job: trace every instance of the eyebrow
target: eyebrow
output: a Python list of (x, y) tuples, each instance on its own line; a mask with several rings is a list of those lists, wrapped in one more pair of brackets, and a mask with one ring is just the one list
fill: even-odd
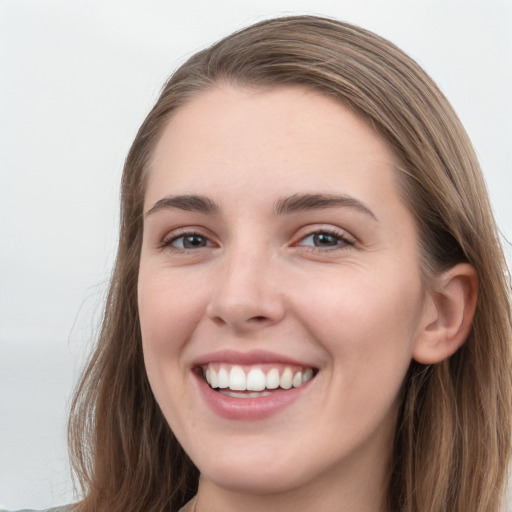
[[(359, 200), (351, 196), (345, 195), (321, 194), (295, 194), (291, 196), (277, 200), (274, 204), (274, 214), (278, 216), (299, 212), (318, 210), (336, 207), (346, 207), (353, 208), (377, 220), (375, 214), (363, 203)], [(173, 195), (167, 196), (159, 200), (146, 212), (146, 216), (165, 209), (179, 209), (185, 211), (193, 211), (208, 214), (217, 214), (221, 211), (219, 205), (209, 198), (205, 196), (189, 194), (191, 195)]]
[(207, 197), (199, 195), (170, 195), (172, 196), (167, 196), (159, 200), (146, 212), (146, 216), (164, 209), (178, 209), (186, 211), (194, 211), (209, 214), (217, 214), (220, 210), (219, 206), (213, 201)]
[(277, 200), (274, 206), (275, 215), (282, 215), (304, 211), (318, 210), (336, 207), (346, 207), (353, 208), (377, 220), (375, 214), (361, 201), (351, 196), (347, 195), (319, 194), (294, 194), (293, 196)]

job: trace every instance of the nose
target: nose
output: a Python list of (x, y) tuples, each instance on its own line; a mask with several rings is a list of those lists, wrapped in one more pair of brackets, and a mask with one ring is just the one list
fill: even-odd
[(208, 316), (218, 324), (229, 326), (237, 331), (254, 330), (273, 325), (281, 321), (285, 314), (285, 305), (275, 261), (272, 257), (261, 250), (253, 250), (247, 248), (243, 250), (232, 249), (222, 261), (221, 268), (216, 276), (214, 289), (207, 310)]

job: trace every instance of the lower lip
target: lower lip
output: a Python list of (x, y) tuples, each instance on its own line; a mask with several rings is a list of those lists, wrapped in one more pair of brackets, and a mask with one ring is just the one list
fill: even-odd
[(213, 412), (222, 417), (232, 420), (255, 420), (267, 418), (281, 411), (295, 401), (309, 387), (310, 381), (299, 387), (286, 390), (273, 392), (269, 395), (265, 396), (250, 398), (240, 398), (230, 397), (212, 389), (200, 376), (196, 375), (200, 391), (204, 399)]

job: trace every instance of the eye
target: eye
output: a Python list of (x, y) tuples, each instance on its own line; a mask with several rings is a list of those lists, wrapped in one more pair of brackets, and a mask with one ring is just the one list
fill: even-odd
[(185, 233), (170, 238), (166, 240), (165, 239), (161, 246), (176, 250), (190, 250), (199, 249), (213, 245), (210, 240), (206, 237), (200, 234), (196, 233)]
[(353, 245), (354, 241), (348, 240), (344, 234), (340, 232), (331, 232), (326, 230), (322, 230), (308, 235), (302, 238), (297, 244), (299, 246), (303, 246), (321, 249), (321, 248), (330, 249), (337, 247), (342, 248), (348, 245)]

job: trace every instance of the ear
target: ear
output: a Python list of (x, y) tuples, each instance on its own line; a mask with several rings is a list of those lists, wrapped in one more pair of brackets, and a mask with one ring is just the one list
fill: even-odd
[(426, 307), (424, 325), (414, 348), (413, 357), (417, 362), (424, 364), (432, 364), (440, 362), (451, 356), (465, 341), (469, 334), (476, 307), (478, 292), (478, 281), (475, 269), (470, 264), (462, 263), (456, 265), (438, 277), (433, 289), (430, 293)]

